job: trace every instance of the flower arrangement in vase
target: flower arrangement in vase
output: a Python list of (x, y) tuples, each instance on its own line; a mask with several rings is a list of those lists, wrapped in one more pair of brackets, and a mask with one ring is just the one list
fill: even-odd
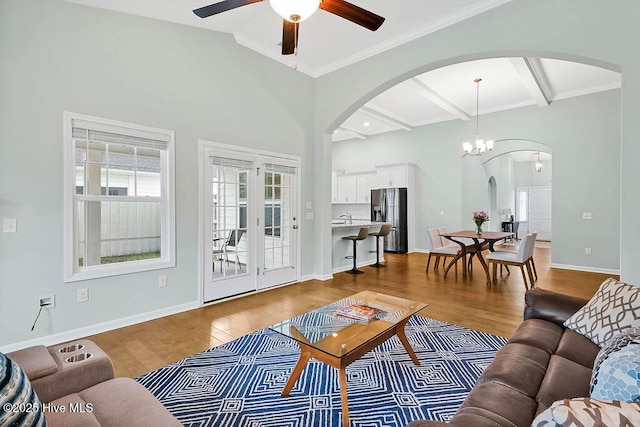
[(487, 221), (489, 221), (489, 216), (487, 212), (481, 211), (477, 211), (473, 213), (473, 219), (476, 225), (476, 231), (477, 235), (481, 235), (482, 233), (482, 224)]

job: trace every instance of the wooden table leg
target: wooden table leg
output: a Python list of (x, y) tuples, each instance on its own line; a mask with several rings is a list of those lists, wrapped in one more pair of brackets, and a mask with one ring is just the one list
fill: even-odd
[(343, 427), (349, 427), (350, 422), (349, 421), (348, 403), (347, 394), (347, 384), (346, 369), (346, 365), (342, 360), (339, 369), (339, 377), (341, 397), (342, 417), (342, 421)]
[(486, 274), (487, 285), (491, 287), (491, 280), (490, 275), (489, 268), (487, 264), (482, 255), (482, 252), (480, 247), (478, 247), (476, 252), (479, 260)]
[(421, 365), (407, 338), (404, 329), (409, 319), (408, 318), (396, 325), (395, 332), (396, 334), (415, 365)]
[(283, 397), (288, 395), (307, 364), (310, 358), (310, 349), (305, 345), (299, 342), (298, 343), (301, 349), (300, 356), (297, 363), (294, 368), (281, 394)]
[[(455, 243), (456, 243), (461, 246), (461, 251), (456, 255), (445, 269), (444, 278), (446, 278), (448, 272), (453, 265), (461, 258), (463, 258), (463, 265), (466, 265), (466, 246), (462, 243), (447, 237), (446, 238)], [(467, 267), (463, 268), (463, 277), (466, 277), (467, 273), (465, 268)]]

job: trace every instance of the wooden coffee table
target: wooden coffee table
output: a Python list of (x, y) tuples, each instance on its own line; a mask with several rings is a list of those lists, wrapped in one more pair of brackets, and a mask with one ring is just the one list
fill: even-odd
[[(343, 426), (349, 426), (346, 367), (394, 335), (398, 337), (414, 364), (420, 364), (406, 337), (404, 329), (410, 317), (428, 305), (423, 303), (369, 291), (364, 291), (347, 298), (271, 326), (269, 328), (284, 335), (295, 339), (301, 350), (300, 356), (282, 392), (282, 396), (288, 396), (309, 360), (313, 358), (338, 369), (341, 397)], [(349, 319), (335, 315), (337, 307), (351, 304), (364, 304), (385, 311), (367, 322)]]

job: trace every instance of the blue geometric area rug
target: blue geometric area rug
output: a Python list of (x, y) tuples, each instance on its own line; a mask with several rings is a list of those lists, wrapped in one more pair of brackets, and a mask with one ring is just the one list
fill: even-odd
[[(311, 358), (289, 395), (282, 398), (281, 392), (299, 357), (299, 348), (295, 341), (269, 329), (263, 329), (146, 374), (136, 379), (156, 396), (171, 413), (187, 426), (248, 426), (252, 427), (283, 426), (341, 426), (341, 403), (338, 370)], [(415, 366), (397, 337), (393, 337), (347, 367), (347, 382), (350, 421), (352, 427), (403, 426), (416, 419), (450, 420), (479, 376), (506, 342), (505, 338), (464, 328), (421, 316), (412, 316), (405, 329), (407, 337), (422, 365)]]

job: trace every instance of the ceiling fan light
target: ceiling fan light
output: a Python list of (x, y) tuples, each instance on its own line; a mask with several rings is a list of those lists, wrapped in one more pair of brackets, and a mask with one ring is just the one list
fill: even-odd
[(300, 22), (306, 19), (318, 10), (320, 1), (318, 0), (270, 0), (270, 4), (274, 11), (287, 20), (291, 22)]

